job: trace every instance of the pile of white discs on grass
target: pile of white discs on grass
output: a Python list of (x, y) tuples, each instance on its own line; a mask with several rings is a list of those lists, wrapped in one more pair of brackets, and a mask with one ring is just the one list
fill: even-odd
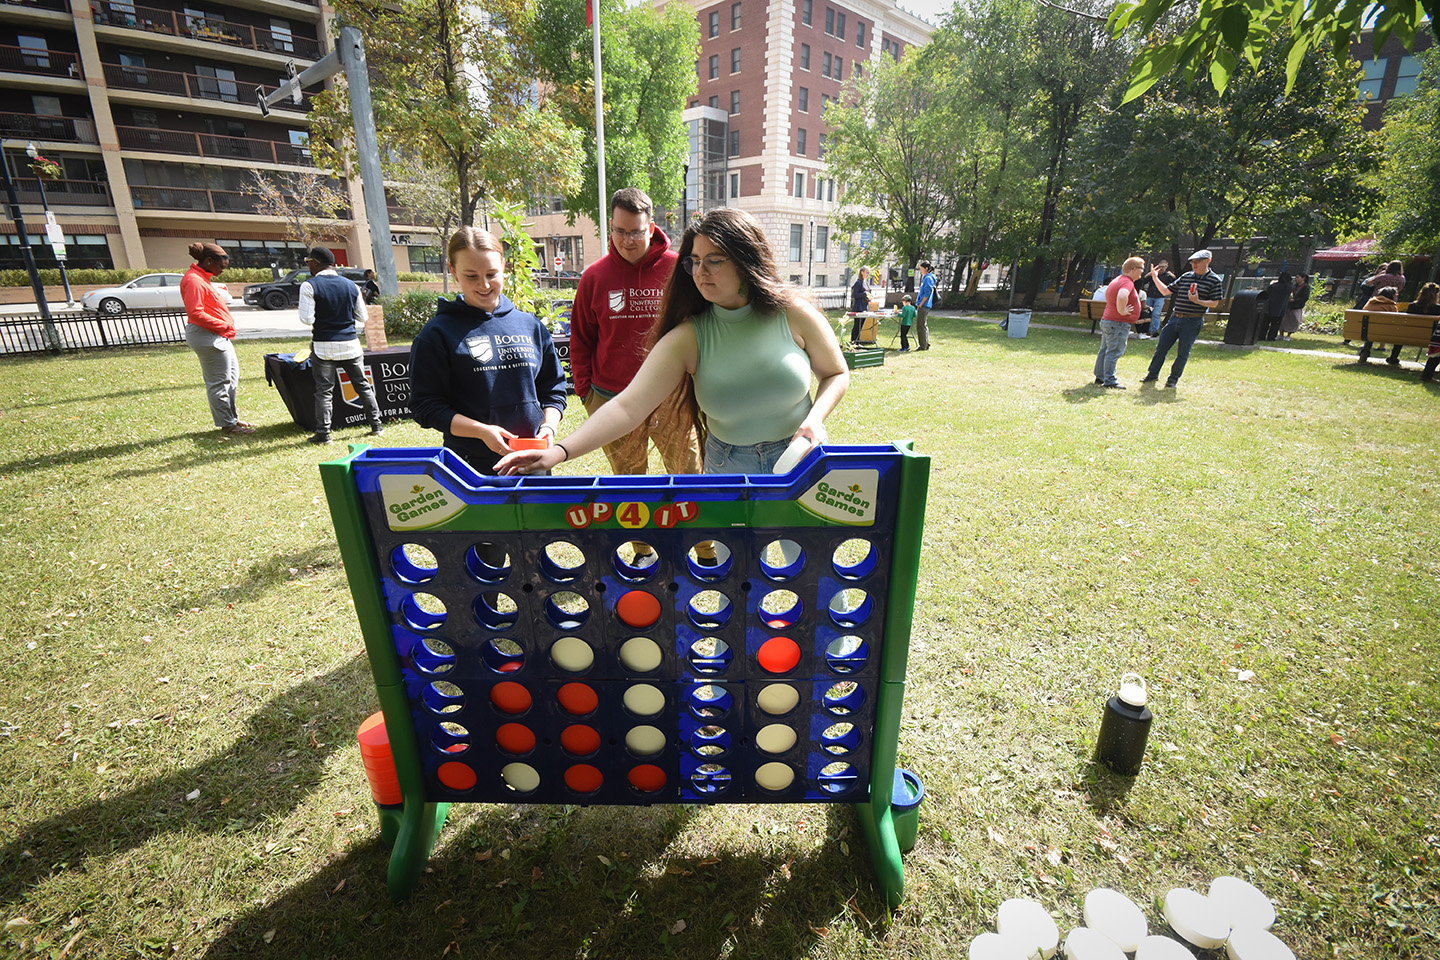
[[(1087, 894), (1083, 906), (1084, 926), (1073, 928), (1063, 940), (1064, 960), (1126, 960), (1129, 953), (1137, 960), (1195, 960), (1196, 955), (1185, 944), (1204, 950), (1224, 949), (1229, 960), (1296, 960), (1292, 951), (1270, 931), (1276, 919), (1275, 907), (1265, 894), (1244, 880), (1224, 875), (1213, 880), (1206, 895), (1186, 888), (1172, 888), (1163, 899), (1163, 917), (1170, 930), (1180, 939), (1151, 934), (1143, 910), (1121, 892), (1098, 887)], [(1048, 960), (1062, 950), (1059, 928), (1044, 906), (1031, 899), (1009, 899), (1000, 905), (995, 932), (982, 933), (970, 944), (968, 960)]]

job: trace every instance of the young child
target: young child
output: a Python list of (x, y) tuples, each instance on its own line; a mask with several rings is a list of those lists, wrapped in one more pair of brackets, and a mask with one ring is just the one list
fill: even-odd
[(435, 314), (413, 341), (410, 372), (413, 418), (422, 426), (443, 431), (445, 445), (483, 474), (492, 474), (499, 459), (510, 452), (509, 440), (548, 433), (553, 439), (567, 403), (565, 377), (548, 329), (533, 315), (519, 310), (503, 293), (505, 278), (503, 248), (496, 236), (478, 227), (462, 227), (449, 239), (448, 264), (461, 293), (453, 300), (438, 300)]
[(908, 337), (910, 329), (914, 322), (917, 311), (913, 304), (913, 296), (905, 293), (900, 314), (900, 326), (901, 352), (910, 352)]

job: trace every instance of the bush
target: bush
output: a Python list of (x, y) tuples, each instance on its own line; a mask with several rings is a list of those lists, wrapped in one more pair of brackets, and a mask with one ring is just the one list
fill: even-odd
[(1302, 329), (1307, 332), (1332, 335), (1341, 335), (1344, 322), (1344, 313), (1349, 304), (1341, 302), (1318, 302), (1313, 299), (1307, 303), (1302, 315)]
[(423, 272), (406, 271), (408, 272), (400, 272), (397, 276), (397, 280), (401, 282), (438, 282), (442, 280), (441, 276)]
[(440, 294), (434, 291), (416, 290), (403, 293), (395, 297), (384, 297), (379, 301), (384, 310), (386, 335), (400, 340), (413, 339), (434, 315)]

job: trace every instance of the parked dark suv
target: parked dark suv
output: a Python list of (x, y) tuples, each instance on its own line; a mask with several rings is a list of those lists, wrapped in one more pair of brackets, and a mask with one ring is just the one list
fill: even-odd
[[(297, 268), (276, 281), (244, 286), (243, 297), (244, 303), (254, 306), (261, 306), (269, 310), (276, 310), (298, 305), (299, 289), (302, 282), (310, 277), (308, 269)], [(363, 285), (365, 271), (361, 268), (337, 267), (336, 271), (342, 276), (354, 281), (358, 285)]]

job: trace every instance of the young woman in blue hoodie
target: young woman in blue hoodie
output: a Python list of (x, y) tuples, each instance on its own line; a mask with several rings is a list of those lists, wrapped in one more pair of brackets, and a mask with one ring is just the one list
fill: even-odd
[(510, 452), (509, 441), (517, 437), (554, 436), (567, 402), (565, 377), (548, 329), (532, 314), (519, 310), (503, 293), (505, 277), (503, 247), (494, 234), (480, 228), (462, 227), (449, 239), (447, 261), (461, 293), (453, 300), (439, 299), (435, 314), (413, 341), (410, 372), (412, 416), (422, 426), (443, 432), (445, 445), (483, 474), (492, 474), (499, 459)]

